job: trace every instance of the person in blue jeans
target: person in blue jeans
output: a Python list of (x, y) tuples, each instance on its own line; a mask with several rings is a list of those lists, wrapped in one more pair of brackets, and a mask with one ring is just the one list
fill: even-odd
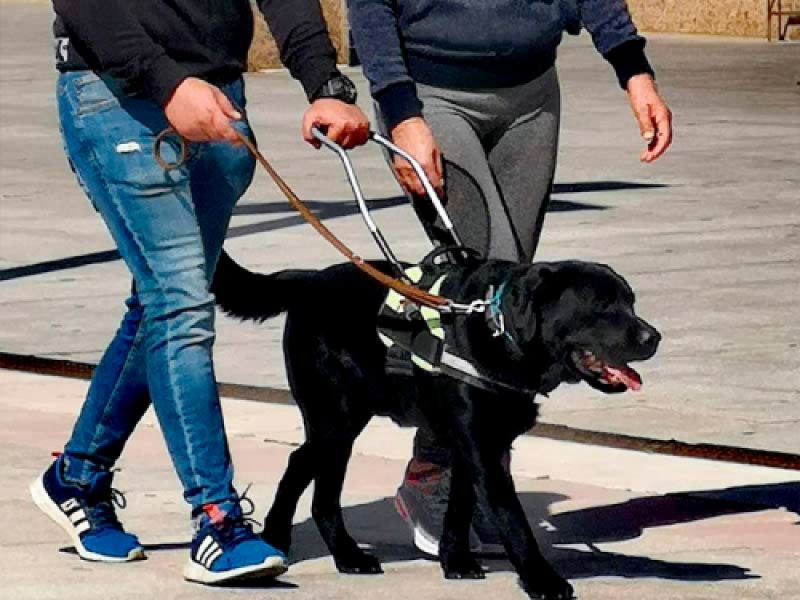
[[(140, 541), (121, 526), (113, 506), (120, 495), (112, 488), (113, 467), (135, 427), (152, 402), (192, 514), (195, 530), (184, 578), (209, 585), (242, 577), (275, 576), (287, 570), (287, 558), (256, 535), (249, 526), (233, 483), (233, 471), (213, 368), (214, 302), (209, 286), (234, 206), (252, 181), (255, 162), (236, 134), (253, 137), (248, 123), (242, 74), (252, 33), (252, 17), (249, 2), (183, 0), (134, 3), (119, 0), (55, 1), (58, 69), (58, 113), (66, 154), (79, 182), (104, 221), (134, 280), (120, 327), (98, 365), (85, 402), (63, 454), (30, 486), (35, 503), (70, 535), (82, 559), (120, 563), (145, 557)], [(312, 123), (328, 128), (328, 135), (347, 148), (367, 141), (368, 120), (356, 106), (351, 83), (336, 70), (334, 53), (316, 0), (292, 0), (288, 3), (260, 2), (281, 49), (282, 59), (303, 85), (311, 103), (302, 124), (307, 140)], [(169, 126), (190, 143), (187, 158), (176, 168), (164, 171), (153, 158), (156, 135)], [(179, 162), (179, 144), (174, 138), (165, 142), (160, 155), (169, 162)]]

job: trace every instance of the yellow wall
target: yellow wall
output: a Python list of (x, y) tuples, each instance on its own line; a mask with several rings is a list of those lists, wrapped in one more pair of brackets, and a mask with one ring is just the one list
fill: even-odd
[[(643, 31), (712, 34), (767, 38), (767, 0), (627, 0), (631, 12), (638, 27)], [(783, 0), (784, 10), (794, 9), (800, 11), (800, 0)], [(789, 30), (794, 38), (798, 37), (798, 27), (794, 27)], [(773, 38), (777, 27), (773, 22)]]
[[(344, 0), (320, 0), (331, 37), (338, 54), (338, 62), (347, 63), (348, 48), (346, 15), (344, 5)], [(251, 70), (262, 68), (272, 68), (280, 66), (277, 50), (260, 12), (256, 9), (256, 31), (250, 53), (249, 60)]]
[[(644, 32), (695, 33), (767, 38), (767, 0), (627, 0), (632, 14), (639, 29)], [(321, 0), (325, 16), (341, 62), (346, 62), (348, 53), (344, 0)], [(264, 34), (266, 27), (259, 15), (256, 35), (250, 57), (251, 68), (262, 68), (279, 66), (276, 49), (269, 36)], [(783, 0), (784, 9), (794, 9), (800, 11), (800, 0)], [(800, 27), (793, 27), (789, 29), (791, 39), (800, 39)], [(773, 22), (773, 39), (777, 25)]]

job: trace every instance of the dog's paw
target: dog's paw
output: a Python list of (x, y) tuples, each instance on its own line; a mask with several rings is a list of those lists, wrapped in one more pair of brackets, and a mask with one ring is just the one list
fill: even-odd
[(481, 564), (475, 557), (468, 553), (460, 553), (455, 555), (444, 558), (441, 561), (443, 571), (445, 579), (485, 579), (485, 570)]
[(569, 582), (556, 574), (553, 573), (544, 577), (540, 576), (528, 581), (520, 581), (521, 585), (530, 598), (534, 600), (572, 600), (576, 598), (573, 588)]
[(359, 554), (354, 554), (335, 559), (335, 563), (338, 571), (344, 574), (358, 574), (363, 575), (382, 574), (383, 570), (379, 559), (373, 555), (362, 550)]

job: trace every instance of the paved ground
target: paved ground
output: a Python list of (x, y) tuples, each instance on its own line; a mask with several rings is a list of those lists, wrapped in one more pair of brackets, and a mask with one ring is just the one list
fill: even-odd
[[(674, 110), (677, 134), (674, 148), (661, 162), (648, 167), (637, 162), (640, 144), (627, 107), (608, 68), (583, 39), (567, 41), (559, 58), (566, 105), (556, 195), (543, 237), (540, 259), (581, 258), (608, 262), (629, 278), (638, 293), (640, 312), (659, 326), (665, 336), (659, 356), (642, 370), (646, 384), (643, 392), (605, 399), (583, 386), (558, 391), (543, 407), (546, 421), (615, 432), (800, 452), (800, 361), (797, 346), (800, 329), (800, 270), (800, 45), (712, 38), (652, 36), (651, 53), (664, 93)], [(54, 112), (48, 6), (2, 3), (0, 29), (0, 197), (0, 350), (95, 362), (116, 325), (129, 278), (122, 264), (108, 257), (112, 246), (102, 225), (85, 200), (63, 160)], [(296, 135), (304, 98), (283, 72), (248, 76), (251, 116), (265, 151), (303, 198), (313, 201), (338, 234), (365, 256), (377, 255), (354, 207), (336, 158), (306, 147)], [(295, 216), (265, 177), (259, 176), (236, 215), (227, 249), (254, 269), (324, 266), (341, 259)], [(286, 386), (279, 346), (280, 320), (256, 328), (222, 320), (217, 348), (218, 370), (223, 380), (278, 387)], [(367, 195), (385, 201), (377, 215), (400, 256), (414, 261), (429, 248), (375, 147), (354, 152)]]
[[(260, 598), (368, 600), (413, 597), (422, 600), (523, 599), (506, 561), (486, 560), (491, 572), (486, 582), (444, 582), (436, 564), (421, 557), (411, 546), (409, 533), (391, 506), (391, 496), (402, 475), (412, 434), (380, 419), (373, 422), (359, 440), (348, 475), (343, 501), (347, 523), (358, 541), (373, 546), (387, 567), (384, 577), (339, 576), (310, 518), (307, 494), (296, 517), (290, 573), (262, 594), (263, 583), (244, 589), (209, 590), (181, 582), (180, 574), (189, 537), (186, 510), (152, 415), (148, 414), (126, 450), (117, 483), (127, 494), (129, 508), (122, 513), (127, 526), (138, 533), (150, 552), (148, 562), (125, 566), (82, 563), (65, 547), (65, 536), (27, 500), (27, 483), (48, 463), (50, 450), (58, 449), (81, 404), (86, 383), (0, 370), (0, 411), (5, 417), (0, 443), (0, 509), (14, 519), (0, 530), (0, 554), (11, 567), (4, 575), (2, 597), (17, 600), (124, 600), (156, 594), (166, 600), (231, 597)], [(797, 565), (800, 558), (800, 473), (668, 457), (528, 438), (518, 442), (512, 462), (522, 501), (546, 553), (561, 572), (573, 581), (582, 600), (697, 599), (786, 600), (797, 597), (800, 581)], [(289, 452), (302, 439), (301, 422), (295, 408), (225, 399), (224, 408), (240, 488), (252, 481), (251, 495), (262, 511), (269, 503)]]
[[(581, 39), (567, 42), (559, 59), (566, 104), (556, 200), (542, 241), (541, 259), (576, 257), (608, 262), (629, 278), (638, 294), (641, 313), (661, 327), (665, 339), (659, 356), (642, 371), (647, 383), (642, 393), (604, 399), (582, 386), (559, 391), (543, 404), (544, 420), (600, 430), (800, 452), (800, 383), (798, 286), (800, 257), (800, 46), (720, 39), (653, 36), (650, 51), (677, 122), (676, 146), (664, 160), (648, 168), (637, 163), (638, 136), (609, 71)], [(796, 472), (672, 458), (527, 438), (518, 443), (512, 465), (530, 518), (557, 567), (574, 581), (583, 599), (781, 599), (798, 597), (800, 478)], [(62, 156), (53, 107), (48, 8), (1, 2), (0, 17), (0, 351), (95, 361), (115, 326), (128, 282), (123, 266), (110, 255), (110, 240), (75, 184)], [(188, 537), (184, 507), (153, 418), (148, 415), (126, 451), (119, 480), (131, 503), (124, 518), (150, 548), (149, 561), (119, 568), (82, 563), (60, 548), (63, 536), (27, 502), (25, 486), (69, 435), (86, 383), (0, 371), (0, 411), (4, 416), (0, 447), (0, 509), (14, 521), (0, 529), (0, 552), (7, 565), (1, 596), (22, 600), (138, 598), (148, 594), (170, 599), (254, 595), (254, 589), (205, 590), (182, 583), (178, 575)], [(361, 579), (337, 575), (309, 517), (307, 497), (299, 511), (291, 574), (258, 597), (326, 598), (522, 598), (506, 563), (494, 560), (486, 583), (442, 582), (436, 566), (415, 554), (390, 500), (409, 452), (411, 432), (378, 420), (360, 439), (345, 490), (346, 519), (359, 540), (374, 545), (387, 564), (387, 576)], [(248, 77), (253, 122), (265, 150), (303, 198), (311, 199), (337, 232), (365, 256), (376, 254), (354, 210), (336, 159), (303, 147), (296, 134), (303, 103), (298, 87), (279, 72)], [(261, 270), (325, 265), (340, 259), (289, 211), (274, 189), (260, 175), (235, 218), (228, 250), (247, 265)], [(269, 503), (289, 451), (302, 437), (295, 408), (224, 400), (239, 484), (254, 482), (252, 495), (262, 509)], [(280, 322), (257, 328), (221, 320), (217, 359), (222, 380), (285, 387), (279, 348)], [(374, 148), (354, 154), (369, 197), (385, 200), (377, 215), (402, 258), (415, 259), (428, 247)]]

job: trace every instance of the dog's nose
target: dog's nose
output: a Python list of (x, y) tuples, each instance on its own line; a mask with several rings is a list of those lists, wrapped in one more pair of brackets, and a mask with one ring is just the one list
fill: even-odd
[(660, 341), (661, 337), (659, 333), (655, 329), (648, 327), (644, 327), (640, 329), (638, 342), (642, 346), (651, 347), (655, 348)]

